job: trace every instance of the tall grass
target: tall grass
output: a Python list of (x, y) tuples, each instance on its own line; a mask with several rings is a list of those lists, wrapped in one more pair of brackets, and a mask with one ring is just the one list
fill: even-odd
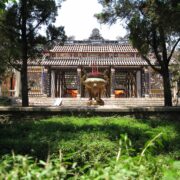
[(0, 171), (8, 177), (20, 177), (45, 179), (59, 179), (58, 177), (66, 179), (70, 178), (85, 179), (115, 179), (119, 177), (126, 179), (143, 179), (144, 176), (147, 179), (159, 179), (169, 177), (178, 179), (179, 175), (180, 143), (180, 123), (176, 121), (171, 121), (155, 119), (143, 120), (126, 117), (90, 117), (64, 116), (62, 117), (54, 117), (47, 119), (42, 119), (38, 121), (24, 122), (13, 123), (0, 125), (0, 151), (1, 159)]

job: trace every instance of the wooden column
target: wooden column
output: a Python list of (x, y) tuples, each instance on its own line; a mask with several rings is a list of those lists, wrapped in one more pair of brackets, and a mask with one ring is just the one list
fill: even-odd
[(19, 71), (15, 70), (15, 79), (16, 77), (15, 82), (15, 97), (19, 97), (21, 94), (21, 73)]
[(178, 84), (177, 81), (173, 83), (173, 89), (172, 90), (173, 94), (173, 98), (176, 99), (177, 97), (178, 88)]
[(49, 74), (47, 69), (43, 69), (42, 76), (42, 92), (43, 94), (47, 94), (48, 97), (49, 95), (49, 86), (50, 88), (49, 83)]
[(145, 75), (145, 97), (149, 97), (150, 89), (150, 80), (149, 69), (147, 68), (144, 69)]
[(58, 71), (60, 71), (57, 75), (57, 93), (58, 91), (57, 97), (63, 97), (63, 74), (61, 70)]
[(111, 67), (111, 98), (115, 98), (114, 89), (115, 91), (115, 71), (114, 67)]
[(53, 70), (51, 70), (51, 97), (55, 97), (55, 71)]
[(42, 95), (45, 91), (44, 90), (44, 70), (42, 66), (41, 69), (41, 93)]
[(51, 71), (50, 67), (48, 67), (47, 74), (47, 83), (46, 88), (47, 96), (50, 97), (51, 97)]
[(141, 97), (141, 72), (139, 69), (136, 73), (136, 85), (137, 93), (137, 97)]
[(77, 90), (78, 94), (77, 92), (77, 98), (80, 98), (81, 96), (81, 69), (79, 66), (77, 69)]
[(145, 73), (143, 68), (141, 71), (141, 93), (142, 97), (145, 97)]

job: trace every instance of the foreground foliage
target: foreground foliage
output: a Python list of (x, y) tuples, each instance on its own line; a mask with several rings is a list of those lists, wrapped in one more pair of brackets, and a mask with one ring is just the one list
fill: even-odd
[[(159, 157), (153, 158), (155, 157), (147, 157), (140, 163), (138, 163), (138, 157), (132, 157), (125, 155), (120, 158), (118, 162), (112, 161), (108, 164), (96, 164), (96, 166), (92, 168), (86, 173), (78, 173), (76, 163), (72, 164), (71, 168), (67, 168), (67, 163), (59, 161), (60, 159), (55, 158), (46, 162), (42, 160), (38, 162), (34, 160), (30, 157), (18, 155), (14, 156), (4, 156), (1, 161), (0, 170), (1, 178), (4, 179), (21, 179), (19, 178), (28, 179), (65, 179), (69, 178), (76, 179), (132, 179), (176, 179), (180, 178), (180, 161), (173, 161), (169, 158)], [(82, 171), (86, 168), (82, 167)]]
[(180, 178), (180, 150), (180, 129), (179, 122), (154, 119), (150, 120), (140, 120), (127, 117), (94, 117), (90, 118), (80, 117), (55, 117), (48, 119), (31, 122), (3, 124), (0, 125), (0, 152), (1, 156), (0, 163), (0, 172), (2, 179), (18, 179), (22, 178), (27, 179), (104, 179), (176, 179)]

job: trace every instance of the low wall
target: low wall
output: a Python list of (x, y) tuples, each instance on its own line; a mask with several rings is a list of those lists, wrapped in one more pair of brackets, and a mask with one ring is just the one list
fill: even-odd
[(123, 116), (128, 115), (133, 116), (137, 118), (149, 118), (153, 116), (156, 116), (162, 119), (176, 120), (180, 120), (180, 107), (142, 107), (134, 108), (136, 107), (121, 108), (113, 107), (97, 106), (91, 107), (85, 106), (87, 107), (0, 107), (0, 121), (1, 123), (6, 122), (16, 121), (31, 120), (36, 120), (44, 118), (47, 118), (51, 116), (60, 116), (65, 115), (72, 116), (70, 115), (87, 116), (93, 116), (97, 115), (104, 116), (110, 116), (114, 115), (119, 116)]

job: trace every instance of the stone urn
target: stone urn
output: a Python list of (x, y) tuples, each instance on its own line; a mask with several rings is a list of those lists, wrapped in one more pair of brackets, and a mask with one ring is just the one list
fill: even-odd
[(104, 75), (101, 73), (89, 73), (87, 76), (87, 77), (83, 83), (85, 86), (85, 88), (89, 95), (89, 100), (87, 104), (90, 105), (104, 105), (104, 101), (101, 98), (102, 93), (105, 91), (105, 87), (107, 83), (108, 82), (104, 79)]

